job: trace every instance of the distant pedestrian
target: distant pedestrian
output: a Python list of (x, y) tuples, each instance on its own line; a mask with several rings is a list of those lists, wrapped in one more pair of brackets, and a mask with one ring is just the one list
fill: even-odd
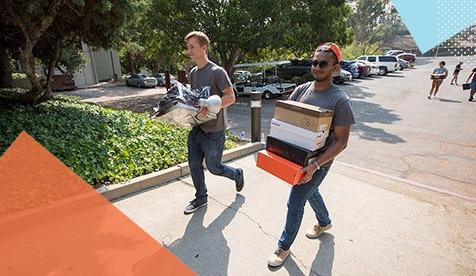
[(473, 97), (476, 92), (476, 67), (474, 68), (473, 68), (472, 72), (468, 78), (466, 82), (467, 83), (469, 82), (472, 77), (472, 79), (470, 85), (471, 90), (470, 91), (470, 96), (469, 101), (473, 101)]
[(454, 71), (453, 74), (453, 78), (450, 83), (452, 86), (453, 84), (453, 80), (455, 84), (457, 86), (458, 86), (457, 82), (459, 73), (462, 69), (463, 71), (462, 67), (463, 61), (460, 61), (456, 66)]
[(439, 90), (440, 87), (443, 81), (447, 76), (448, 75), (448, 71), (446, 67), (445, 66), (445, 61), (441, 61), (438, 65), (440, 66), (434, 69), (432, 74), (431, 75), (432, 85), (428, 99), (434, 98)]

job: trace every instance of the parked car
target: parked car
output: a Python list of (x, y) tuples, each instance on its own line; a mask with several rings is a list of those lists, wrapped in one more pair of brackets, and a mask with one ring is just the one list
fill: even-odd
[(399, 65), (399, 70), (403, 70), (407, 68), (409, 68), (409, 62), (402, 59), (398, 59)]
[(279, 78), (286, 80), (289, 80), (295, 77), (301, 77), (305, 75), (310, 73), (312, 62), (311, 60), (291, 60), (289, 63), (278, 65), (278, 74)]
[(365, 64), (361, 63), (353, 63), (357, 65), (357, 68), (359, 72), (359, 78), (366, 77), (370, 76), (369, 75), (370, 67)]
[(333, 83), (338, 84), (342, 84), (346, 82), (347, 81), (352, 81), (352, 74), (348, 71), (344, 69), (341, 69), (340, 72), (341, 73), (337, 76), (333, 77)]
[(376, 64), (378, 66), (379, 70), (379, 75), (385, 75), (390, 72), (395, 72), (398, 68), (398, 62), (397, 57), (393, 56), (375, 55), (365, 55), (357, 58), (357, 60), (362, 60), (372, 62)]
[(151, 76), (155, 78), (156, 78), (158, 86), (163, 86), (161, 87), (165, 86), (165, 73), (158, 73)]
[(397, 55), (397, 58), (402, 59), (411, 63), (415, 62), (416, 58), (416, 55), (411, 53), (402, 53)]
[[(157, 85), (160, 86), (164, 87), (166, 83), (165, 78), (165, 73), (158, 73), (151, 76), (157, 79)], [(177, 82), (175, 77), (174, 76), (170, 74), (170, 79), (171, 85), (173, 85)]]
[(368, 72), (368, 76), (374, 75), (378, 75), (379, 74), (379, 70), (378, 66), (374, 63), (368, 61), (362, 60), (355, 60), (355, 61), (358, 65), (359, 63), (368, 66), (369, 70)]
[(131, 86), (135, 86), (139, 88), (144, 87), (156, 87), (158, 83), (157, 84), (157, 79), (153, 77), (149, 77), (144, 74), (134, 74), (130, 77), (126, 79), (126, 84)]
[(251, 78), (252, 75), (250, 71), (242, 70), (236, 70), (233, 74), (233, 81), (237, 83), (241, 83), (244, 82), (250, 78)]
[(52, 91), (67, 91), (76, 90), (77, 87), (76, 87), (74, 79), (71, 76), (64, 74), (60, 75), (53, 75), (52, 80)]
[(340, 62), (340, 64), (341, 68), (351, 73), (353, 78), (357, 78), (361, 77), (361, 73), (359, 71), (358, 65), (352, 62), (353, 61), (344, 60)]
[(386, 55), (391, 55), (395, 56), (399, 54), (405, 53), (405, 51), (401, 50), (390, 50), (386, 52)]
[(255, 91), (259, 91), (262, 93), (262, 97), (266, 99), (270, 99), (278, 97), (282, 95), (292, 93), (297, 86), (293, 83), (273, 83), (265, 84), (254, 82), (248, 81), (246, 82), (238, 83), (234, 83), (233, 86), (236, 95), (238, 96), (247, 95), (251, 95), (251, 92)]

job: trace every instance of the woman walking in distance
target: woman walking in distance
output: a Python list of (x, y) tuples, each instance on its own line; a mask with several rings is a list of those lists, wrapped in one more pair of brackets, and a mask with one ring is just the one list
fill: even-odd
[(434, 98), (439, 90), (439, 88), (441, 85), (443, 81), (447, 76), (448, 75), (448, 71), (446, 67), (444, 67), (446, 62), (442, 61), (439, 63), (439, 67), (438, 67), (434, 69), (432, 74), (431, 75), (432, 85), (428, 99)]

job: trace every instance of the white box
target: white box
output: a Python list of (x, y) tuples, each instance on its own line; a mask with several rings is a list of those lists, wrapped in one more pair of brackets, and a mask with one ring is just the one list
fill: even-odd
[(272, 118), (271, 125), (270, 136), (274, 137), (281, 140), (312, 151), (316, 150), (323, 147), (329, 134), (329, 131), (315, 132), (286, 123)]

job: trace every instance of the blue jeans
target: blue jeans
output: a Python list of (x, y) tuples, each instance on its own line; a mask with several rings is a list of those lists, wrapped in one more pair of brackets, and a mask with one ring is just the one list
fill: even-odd
[(330, 164), (320, 168), (316, 173), (315, 173), (310, 181), (300, 185), (296, 185), (292, 187), (287, 204), (288, 210), (287, 212), (285, 228), (278, 243), (279, 247), (284, 250), (288, 250), (294, 241), (301, 224), (304, 212), (304, 207), (307, 200), (310, 204), (315, 213), (318, 223), (322, 226), (324, 226), (331, 223), (328, 212), (322, 197), (319, 192), (319, 186), (322, 182), (330, 169)]
[(224, 131), (216, 132), (205, 132), (199, 127), (194, 127), (189, 134), (188, 139), (188, 162), (190, 167), (192, 180), (196, 190), (195, 198), (207, 198), (207, 188), (205, 182), (203, 162), (204, 158), (208, 169), (212, 174), (226, 177), (232, 180), (236, 180), (239, 176), (238, 169), (222, 164), (222, 156), (226, 137)]

